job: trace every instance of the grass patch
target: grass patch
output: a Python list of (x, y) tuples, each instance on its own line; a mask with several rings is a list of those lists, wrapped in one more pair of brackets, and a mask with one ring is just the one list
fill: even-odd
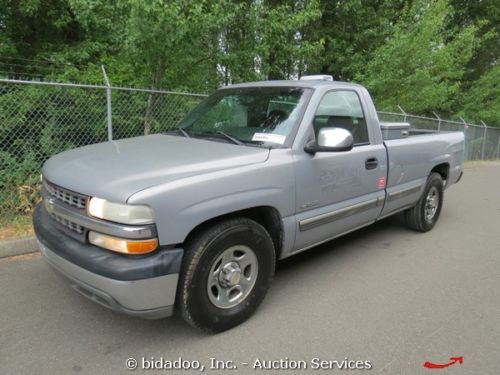
[(0, 241), (3, 240), (19, 238), (31, 236), (33, 235), (32, 219), (32, 215), (18, 215), (5, 218), (0, 218)]

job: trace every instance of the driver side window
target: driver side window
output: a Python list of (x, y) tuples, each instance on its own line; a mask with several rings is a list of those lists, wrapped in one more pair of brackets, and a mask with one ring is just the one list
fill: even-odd
[(362, 108), (358, 95), (353, 91), (339, 91), (328, 92), (322, 99), (319, 105), (314, 118), (313, 125), (316, 138), (318, 138), (319, 130), (324, 127), (333, 127), (344, 128), (352, 133), (355, 145), (369, 144), (369, 140), (367, 127)]

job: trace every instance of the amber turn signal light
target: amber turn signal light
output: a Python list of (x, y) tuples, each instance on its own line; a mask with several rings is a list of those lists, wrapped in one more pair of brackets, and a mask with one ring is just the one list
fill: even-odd
[(126, 254), (132, 254), (137, 255), (149, 253), (157, 249), (158, 246), (158, 242), (156, 238), (140, 240), (134, 240), (119, 238), (91, 231), (89, 233), (89, 242), (97, 246), (113, 251)]

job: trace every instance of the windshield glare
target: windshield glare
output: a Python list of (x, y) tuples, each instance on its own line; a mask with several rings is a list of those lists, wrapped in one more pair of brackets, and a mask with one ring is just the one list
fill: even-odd
[(273, 87), (263, 88), (254, 88), (226, 89), (217, 92), (210, 96), (198, 105), (178, 126), (190, 135), (188, 136), (228, 141), (227, 135), (243, 143), (270, 146), (283, 145), (292, 133), (301, 115), (308, 89), (285, 87)]

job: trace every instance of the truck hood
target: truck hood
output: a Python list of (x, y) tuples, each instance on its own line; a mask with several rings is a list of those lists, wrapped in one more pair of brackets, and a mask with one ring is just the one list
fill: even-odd
[(63, 152), (49, 159), (43, 167), (44, 178), (69, 190), (118, 202), (125, 202), (135, 192), (157, 185), (196, 175), (263, 162), (267, 160), (269, 153), (268, 149), (190, 138), (158, 134), (91, 145)]

